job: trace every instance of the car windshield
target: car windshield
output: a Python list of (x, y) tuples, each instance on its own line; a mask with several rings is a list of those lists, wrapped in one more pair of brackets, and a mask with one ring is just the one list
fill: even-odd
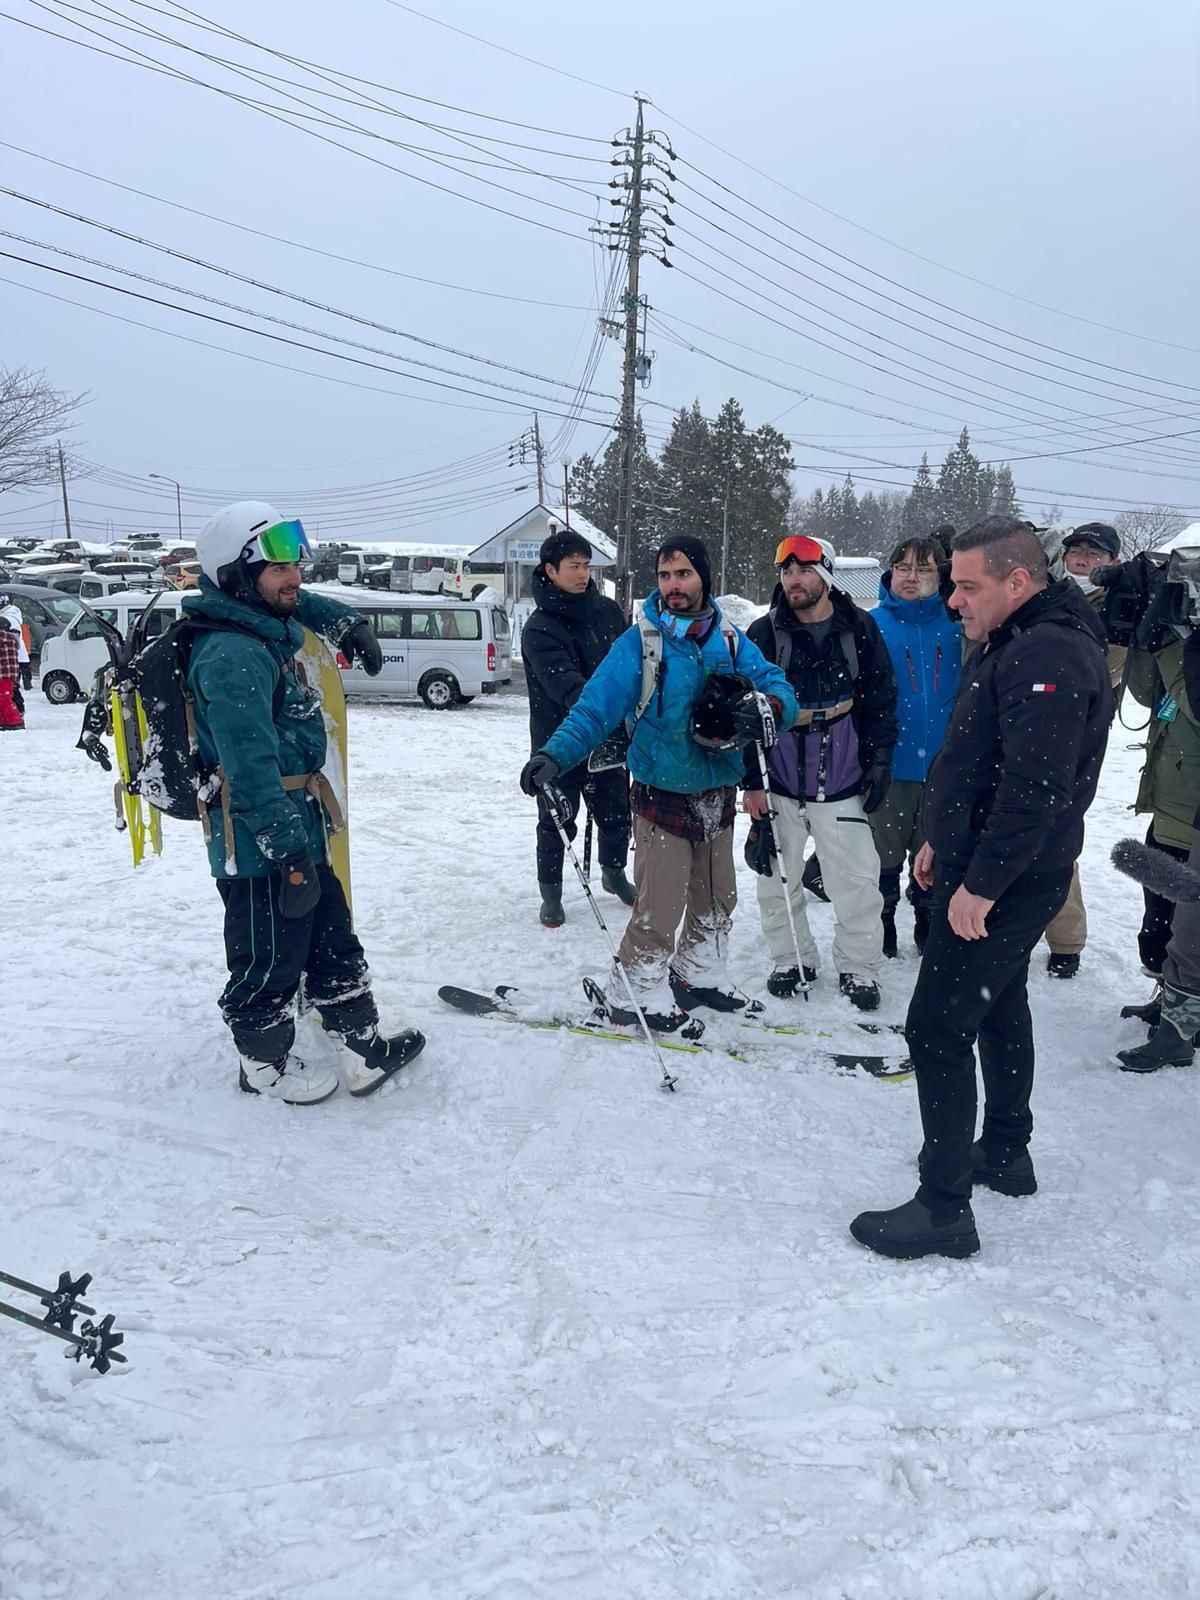
[(65, 596), (61, 596), (45, 602), (58, 618), (67, 623), (83, 609), (76, 599)]

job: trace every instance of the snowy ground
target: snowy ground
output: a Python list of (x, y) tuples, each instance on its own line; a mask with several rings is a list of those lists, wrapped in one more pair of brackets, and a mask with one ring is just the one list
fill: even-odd
[[(222, 981), (219, 909), (196, 830), (168, 823), (165, 858), (134, 874), (99, 770), (73, 750), (80, 716), (32, 696), (29, 731), (0, 744), (7, 939), (0, 1081), (0, 1267), (28, 1278), (91, 1270), (96, 1306), (117, 1312), (131, 1363), (116, 1377), (80, 1380), (48, 1339), (0, 1322), (0, 1596), (23, 1600), (85, 1594), (96, 1600), (477, 1600), (1028, 1600), (1200, 1596), (1196, 1074), (1121, 1075), (1109, 1054), (1141, 1033), (1115, 1017), (1120, 1001), (1147, 996), (1132, 953), (1138, 894), (1105, 866), (1106, 847), (1129, 827), (1136, 757), (1118, 730), (1083, 865), (1093, 935), (1078, 982), (1054, 986), (1036, 958), (1038, 1197), (976, 1197), (983, 1252), (970, 1262), (888, 1263), (856, 1247), (845, 1228), (856, 1210), (909, 1197), (919, 1136), (914, 1088), (836, 1075), (798, 1044), (772, 1045), (753, 1066), (715, 1057), (687, 1062), (679, 1095), (664, 1096), (641, 1050), (463, 1018), (438, 1005), (437, 984), (512, 981), (577, 995), (580, 974), (604, 969), (598, 934), (575, 892), (561, 933), (541, 931), (535, 917), (531, 806), (514, 786), (527, 747), (523, 701), (509, 697), (440, 716), (415, 706), (352, 707), (352, 794), (358, 917), (386, 1017), (419, 1023), (431, 1041), (418, 1065), (373, 1100), (294, 1110), (242, 1097), (214, 1002)], [(741, 981), (760, 987), (767, 967), (747, 872), (733, 958)], [(900, 1019), (917, 967), (910, 944), (886, 975), (886, 1015)], [(844, 1034), (849, 1016), (825, 979), (810, 1014)]]

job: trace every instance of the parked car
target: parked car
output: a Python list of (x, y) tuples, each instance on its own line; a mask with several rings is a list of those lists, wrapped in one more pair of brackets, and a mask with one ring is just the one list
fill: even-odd
[(503, 595), (505, 591), (506, 574), (503, 562), (486, 563), (469, 561), (464, 557), (448, 557), (444, 560), (440, 591), (448, 596), (477, 598), (486, 590), (490, 588)]
[(314, 547), (312, 561), (304, 565), (303, 574), (305, 583), (335, 581), (338, 575), (338, 566), (343, 552), (362, 548), (347, 542), (322, 542)]
[(469, 703), (476, 695), (493, 693), (512, 679), (511, 636), (507, 615), (501, 607), (490, 604), (452, 601), (333, 586), (316, 589), (352, 606), (367, 618), (379, 639), (384, 659), (382, 672), (374, 678), (367, 676), (357, 658), (351, 667), (340, 654), (338, 659), (347, 696), (365, 698), (419, 696), (429, 708), (440, 710)]
[(40, 564), (26, 563), (17, 569), (14, 576), (22, 581), (35, 583), (39, 586), (56, 588), (68, 593), (78, 593), (79, 582), (89, 569), (81, 563), (58, 562), (51, 564)]
[(392, 558), (391, 551), (356, 549), (347, 549), (340, 555), (337, 571), (338, 582), (342, 584), (384, 589), (389, 587)]
[[(47, 640), (43, 651), (40, 683), (45, 696), (54, 704), (67, 704), (86, 697), (96, 673), (109, 659), (102, 633), (93, 616), (76, 605), (76, 613), (61, 634)], [(104, 604), (90, 609), (104, 621), (115, 624), (124, 636), (127, 631), (131, 617), (145, 609), (153, 597), (147, 591), (128, 591), (106, 597)], [(181, 612), (183, 594), (166, 591), (157, 600), (148, 634), (151, 638), (165, 631)]]
[(13, 599), (30, 628), (33, 663), (36, 669), (47, 641), (65, 630), (71, 621), (81, 610), (79, 601), (50, 587), (6, 580), (4, 589)]

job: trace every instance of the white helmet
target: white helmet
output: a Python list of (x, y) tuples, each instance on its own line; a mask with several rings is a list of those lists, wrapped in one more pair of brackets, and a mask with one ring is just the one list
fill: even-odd
[(235, 503), (217, 512), (203, 526), (196, 538), (196, 549), (202, 573), (221, 588), (221, 570), (237, 562), (245, 549), (262, 530), (285, 520), (275, 508), (266, 502), (248, 500)]

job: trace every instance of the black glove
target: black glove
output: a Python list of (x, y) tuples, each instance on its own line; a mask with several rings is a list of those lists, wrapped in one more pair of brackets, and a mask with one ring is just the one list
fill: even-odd
[(371, 626), (364, 620), (357, 623), (343, 635), (339, 647), (346, 660), (352, 664), (356, 654), (361, 658), (364, 669), (369, 676), (376, 676), (381, 672), (383, 664), (382, 649)]
[(776, 713), (770, 699), (763, 692), (749, 691), (731, 707), (735, 732), (748, 742), (761, 744), (764, 749), (770, 748), (777, 740), (777, 726)]
[(321, 889), (315, 866), (310, 853), (306, 851), (287, 857), (280, 866), (281, 884), (278, 901), (280, 911), (285, 919), (298, 919), (311, 913), (320, 899)]
[(774, 874), (771, 863), (777, 852), (773, 829), (767, 819), (753, 821), (744, 848), (744, 857), (748, 866), (757, 874), (769, 878)]
[(891, 759), (890, 754), (875, 757), (865, 775), (862, 795), (864, 812), (869, 815), (881, 806), (890, 788), (892, 780), (891, 769)]
[(548, 785), (552, 785), (559, 775), (561, 770), (557, 762), (542, 751), (534, 754), (522, 769), (519, 780), (522, 791), (529, 796), (534, 797)]

